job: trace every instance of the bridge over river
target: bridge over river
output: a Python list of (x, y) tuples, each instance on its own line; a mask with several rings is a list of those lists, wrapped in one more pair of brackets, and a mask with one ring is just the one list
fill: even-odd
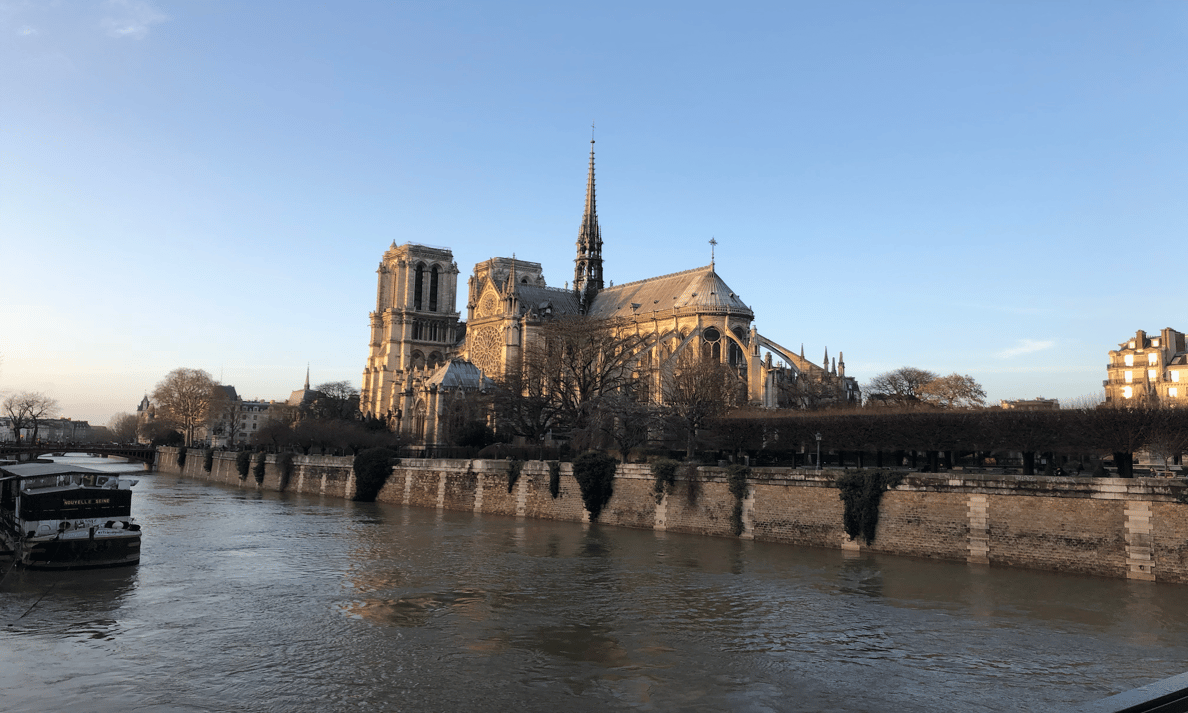
[(40, 443), (35, 445), (0, 444), (0, 460), (33, 460), (37, 458), (68, 453), (74, 454), (78, 453), (102, 457), (118, 457), (152, 466), (156, 455), (156, 448), (150, 445), (99, 443), (90, 444), (68, 443)]

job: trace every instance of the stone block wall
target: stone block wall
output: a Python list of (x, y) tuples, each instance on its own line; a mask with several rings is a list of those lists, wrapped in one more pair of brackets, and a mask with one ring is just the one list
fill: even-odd
[[(901, 485), (883, 495), (876, 538), (869, 545), (849, 540), (843, 529), (843, 506), (832, 480), (842, 472), (757, 468), (752, 471), (743, 505), (743, 538), (766, 541), (965, 561), (972, 563), (1065, 571), (1115, 577), (1188, 583), (1188, 505), (1180, 502), (1186, 487), (1178, 481), (1154, 478), (1126, 479), (1048, 478), (1037, 476), (907, 475)], [(559, 497), (549, 494), (549, 464), (539, 461), (525, 463), (513, 488), (508, 490), (509, 461), (407, 459), (396, 466), (378, 497), (381, 502), (492, 514), (580, 522), (589, 521), (570, 463), (561, 463)], [(599, 519), (602, 524), (706, 535), (732, 536), (731, 515), (734, 505), (723, 468), (681, 469), (674, 487), (657, 502), (649, 465), (619, 465), (612, 497)], [(204, 471), (202, 450), (190, 450), (183, 470), (176, 467), (176, 449), (163, 448), (158, 451), (158, 470), (238, 487), (288, 491), (344, 498), (355, 494), (351, 458), (296, 456), (286, 484), (273, 456), (267, 456), (264, 483), (256, 484), (252, 471), (242, 480), (235, 469), (235, 453), (215, 453), (211, 472)]]

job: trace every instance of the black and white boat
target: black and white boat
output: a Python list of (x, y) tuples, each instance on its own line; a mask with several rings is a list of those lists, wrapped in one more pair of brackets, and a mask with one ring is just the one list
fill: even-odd
[(141, 532), (131, 515), (132, 486), (138, 481), (113, 473), (56, 463), (27, 463), (16, 465), (0, 465), (0, 554), (13, 558), (13, 564), (33, 569), (61, 570), (136, 565), (140, 559)]

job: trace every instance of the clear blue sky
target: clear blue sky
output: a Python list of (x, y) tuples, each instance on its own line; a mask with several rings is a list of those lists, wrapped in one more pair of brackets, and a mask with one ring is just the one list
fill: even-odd
[(974, 375), (992, 398), (1075, 397), (1100, 392), (1107, 352), (1138, 329), (1188, 328), (1184, 294), (1188, 133), (1188, 2), (969, 2), (589, 3), (158, 0), (0, 2), (0, 391), (43, 390), (59, 399), (66, 415), (103, 424), (116, 411), (128, 411), (175, 366), (204, 368), (248, 397), (281, 399), (302, 383), (308, 361), (314, 382), (361, 379), (378, 261), (388, 244), (412, 241), (452, 248), (464, 277), (478, 260), (512, 254), (542, 263), (550, 285), (569, 281), (582, 206), (590, 125), (597, 121), (598, 201), (607, 277), (618, 283), (703, 265), (716, 236), (718, 271), (755, 311), (760, 332), (817, 360), (844, 350), (849, 373), (861, 380), (903, 365)]

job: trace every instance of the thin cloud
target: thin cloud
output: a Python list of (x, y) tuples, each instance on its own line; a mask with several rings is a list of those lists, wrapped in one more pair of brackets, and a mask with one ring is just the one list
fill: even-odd
[(1001, 351), (996, 354), (1000, 358), (1005, 359), (1048, 349), (1055, 345), (1055, 340), (1035, 340), (1025, 339), (1020, 341), (1018, 345)]
[(141, 0), (107, 0), (106, 6), (115, 11), (116, 17), (105, 18), (100, 22), (101, 26), (110, 37), (121, 38), (130, 37), (136, 39), (141, 39), (147, 35), (151, 26), (163, 22), (170, 18), (155, 8), (149, 3)]

